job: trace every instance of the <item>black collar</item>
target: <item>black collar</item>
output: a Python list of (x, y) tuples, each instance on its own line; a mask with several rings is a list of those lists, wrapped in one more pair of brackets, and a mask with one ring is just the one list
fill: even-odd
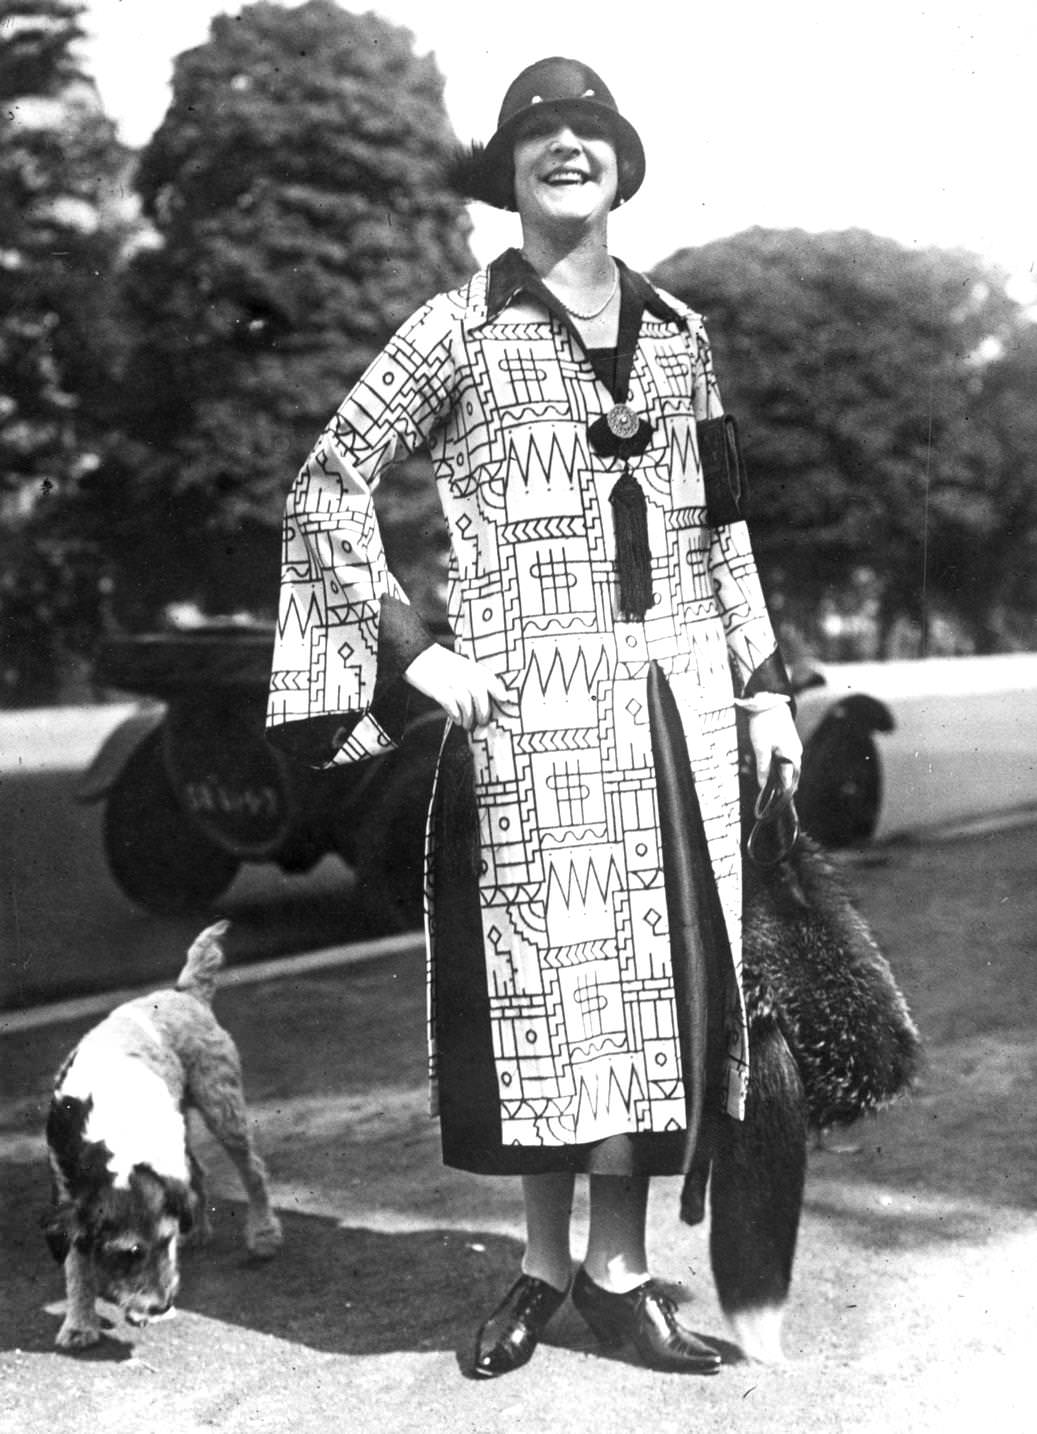
[[(525, 256), (517, 249), (511, 247), (489, 264), (486, 299), (487, 309), (487, 320), (492, 321), (520, 293), (524, 292), (538, 299), (564, 322), (568, 322), (564, 308), (544, 284)], [(644, 309), (666, 322), (682, 323), (681, 316), (667, 303), (644, 277), (617, 260), (624, 289), (630, 288)]]

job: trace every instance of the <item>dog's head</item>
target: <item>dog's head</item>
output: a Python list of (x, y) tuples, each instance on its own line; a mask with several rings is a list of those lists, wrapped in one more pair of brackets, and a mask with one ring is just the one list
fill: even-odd
[(72, 1248), (91, 1262), (99, 1294), (121, 1307), (130, 1322), (143, 1323), (169, 1309), (179, 1286), (178, 1243), (193, 1228), (197, 1198), (187, 1182), (161, 1176), (144, 1163), (133, 1166), (127, 1178), (116, 1180), (110, 1168), (110, 1153), (103, 1142), (83, 1139), (89, 1103), (66, 1097), (54, 1101), (48, 1126), (48, 1137), (55, 1174), (55, 1204), (42, 1221), (47, 1243), (56, 1259), (63, 1260)]
[(123, 1186), (109, 1181), (59, 1201), (44, 1221), (45, 1235), (53, 1254), (62, 1260), (72, 1247), (91, 1262), (99, 1295), (118, 1305), (131, 1322), (140, 1324), (168, 1310), (179, 1288), (178, 1241), (193, 1225), (195, 1197), (186, 1184), (162, 1178), (146, 1166), (136, 1166)]

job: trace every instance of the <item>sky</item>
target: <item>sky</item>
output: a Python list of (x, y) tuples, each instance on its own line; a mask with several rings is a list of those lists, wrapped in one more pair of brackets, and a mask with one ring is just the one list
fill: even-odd
[[(446, 106), (459, 140), (489, 139), (505, 89), (523, 66), (550, 53), (576, 56), (598, 70), (644, 141), (649, 166), (643, 189), (610, 223), (610, 247), (637, 268), (648, 269), (682, 247), (706, 243), (754, 226), (818, 231), (863, 228), (906, 244), (970, 250), (1006, 271), (1018, 299), (1037, 302), (1037, 207), (1032, 186), (1037, 8), (1025, 0), (868, 0), (735, 0), (698, 6), (691, 0), (532, 0), (494, 5), (488, 0), (360, 0), (346, 9), (376, 13), (411, 30), (419, 53), (433, 52), (444, 77)], [(240, 11), (238, 0), (87, 0), (88, 65), (126, 143), (145, 144), (166, 111), (174, 56), (205, 41), (212, 15)], [(473, 204), (475, 255), (483, 263), (517, 238), (515, 217)]]

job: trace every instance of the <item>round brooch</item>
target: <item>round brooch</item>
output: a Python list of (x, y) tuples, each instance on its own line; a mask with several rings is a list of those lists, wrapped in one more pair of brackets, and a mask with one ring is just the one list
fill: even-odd
[(606, 415), (606, 423), (609, 430), (617, 439), (628, 439), (637, 434), (639, 427), (639, 421), (633, 410), (627, 404), (616, 404)]

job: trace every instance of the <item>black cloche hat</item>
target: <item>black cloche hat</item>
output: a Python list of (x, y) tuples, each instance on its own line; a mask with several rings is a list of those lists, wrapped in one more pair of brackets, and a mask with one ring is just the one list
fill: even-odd
[(617, 204), (629, 199), (640, 188), (646, 170), (643, 146), (635, 128), (620, 114), (613, 95), (597, 73), (578, 60), (553, 57), (538, 61), (521, 72), (508, 89), (500, 110), (497, 130), (486, 145), (474, 144), (457, 153), (449, 171), (452, 184), (466, 196), (503, 209), (515, 210), (513, 160), (515, 141), (526, 118), (541, 105), (553, 106), (566, 115), (583, 113), (594, 117), (608, 133), (616, 149), (619, 175)]

